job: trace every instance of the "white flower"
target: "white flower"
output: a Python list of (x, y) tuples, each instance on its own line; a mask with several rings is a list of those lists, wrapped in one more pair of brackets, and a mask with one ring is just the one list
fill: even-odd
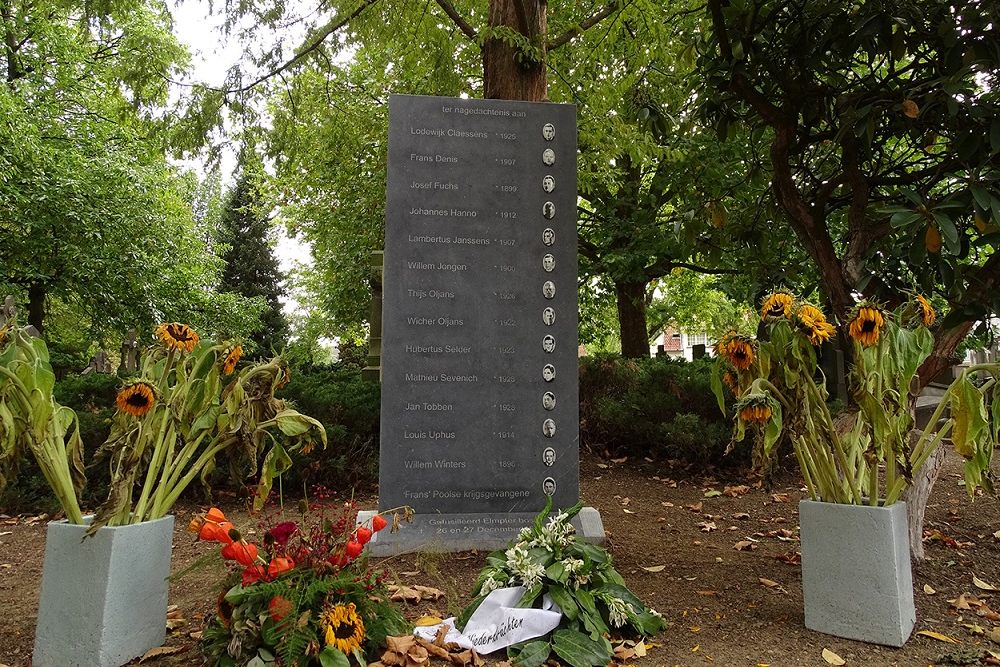
[(630, 606), (623, 600), (613, 596), (608, 595), (602, 597), (609, 611), (609, 618), (613, 626), (617, 627), (621, 627), (629, 621), (629, 613), (631, 610)]
[(524, 586), (530, 588), (541, 582), (542, 577), (545, 573), (544, 568), (539, 563), (527, 563), (521, 570), (517, 572)]
[(492, 573), (483, 583), (480, 590), (480, 595), (487, 595), (494, 590), (504, 587), (504, 583), (501, 581), (496, 579)]
[(505, 554), (507, 567), (513, 571), (517, 572), (522, 569), (529, 561), (527, 550), (519, 545), (516, 545), (506, 550)]
[(577, 573), (584, 565), (584, 561), (576, 558), (568, 557), (561, 561), (564, 568), (567, 573), (572, 574)]

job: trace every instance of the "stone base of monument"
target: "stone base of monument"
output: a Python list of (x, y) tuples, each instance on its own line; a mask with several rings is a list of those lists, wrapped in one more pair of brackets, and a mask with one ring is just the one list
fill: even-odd
[[(506, 546), (522, 528), (533, 524), (536, 513), (511, 513), (507, 514), (416, 514), (410, 523), (401, 522), (399, 531), (393, 533), (386, 529), (375, 534), (368, 546), (371, 555), (381, 557), (416, 552), (434, 552), (441, 553), (471, 550), (494, 550)], [(580, 538), (594, 544), (603, 545), (606, 540), (600, 513), (593, 507), (584, 507), (572, 521)], [(361, 511), (358, 515), (358, 524), (370, 523), (375, 511)]]

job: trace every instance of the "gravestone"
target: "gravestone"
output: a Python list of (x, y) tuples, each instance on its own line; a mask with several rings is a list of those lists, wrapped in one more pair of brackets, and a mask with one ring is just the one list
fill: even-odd
[[(579, 469), (575, 107), (567, 105), (398, 95), (390, 97), (388, 171), (381, 358), (382, 390), (379, 506), (382, 511), (406, 504), (415, 510), (414, 521), (395, 534), (379, 533), (371, 548), (376, 556), (418, 550), (451, 551), (504, 545), (544, 507), (548, 494), (557, 508), (573, 505), (579, 498)], [(586, 508), (577, 526), (585, 538), (599, 541), (604, 537), (598, 513)]]

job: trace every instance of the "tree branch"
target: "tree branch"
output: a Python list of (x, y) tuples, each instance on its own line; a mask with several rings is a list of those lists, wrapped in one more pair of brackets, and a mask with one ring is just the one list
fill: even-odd
[(563, 33), (549, 41), (547, 45), (547, 52), (566, 44), (587, 30), (611, 15), (618, 9), (621, 3), (620, 0), (611, 0), (608, 4), (586, 19), (579, 24), (567, 30)]
[(435, 0), (441, 8), (462, 32), (474, 42), (477, 38), (477, 32), (457, 11), (451, 3), (446, 0)]
[(376, 3), (379, 0), (364, 0), (359, 7), (349, 15), (339, 20), (335, 19), (328, 23), (312, 41), (297, 52), (294, 56), (278, 67), (260, 76), (249, 84), (233, 89), (223, 89), (207, 87), (208, 89), (229, 94), (246, 92), (260, 84), (292, 67), (310, 53), (318, 49), (330, 35), (336, 32), (362, 13), (366, 9)]

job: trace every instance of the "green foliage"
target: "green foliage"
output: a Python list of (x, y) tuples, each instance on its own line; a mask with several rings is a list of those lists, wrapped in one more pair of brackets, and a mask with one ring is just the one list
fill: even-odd
[[(943, 326), (965, 326), (1000, 307), (1000, 254), (1000, 174), (995, 165), (1000, 142), (1000, 47), (994, 35), (1000, 11), (995, 3), (894, 0), (887, 2), (825, 3), (709, 0), (707, 11), (714, 25), (700, 45), (699, 70), (703, 83), (699, 94), (704, 118), (723, 130), (736, 124), (767, 134), (774, 200), (787, 212), (789, 224), (821, 275), (821, 287), (839, 319), (847, 318), (857, 292), (895, 307), (904, 291), (917, 284), (923, 293), (945, 296), (952, 309)], [(939, 346), (955, 346), (955, 337), (939, 339)]]
[(577, 540), (570, 520), (583, 508), (581, 502), (550, 517), (552, 506), (549, 498), (545, 507), (535, 519), (533, 526), (525, 527), (506, 549), (497, 550), (487, 556), (488, 565), (478, 575), (472, 601), (457, 619), (456, 626), (463, 630), (470, 618), (485, 598), (494, 590), (510, 586), (522, 586), (526, 589), (518, 607), (540, 607), (546, 594), (560, 607), (562, 617), (550, 640), (545, 638), (509, 648), (508, 653), (515, 663), (530, 666), (544, 663), (551, 651), (572, 667), (588, 667), (606, 665), (611, 660), (612, 648), (606, 637), (613, 628), (616, 632), (629, 631), (644, 636), (653, 635), (667, 626), (662, 616), (646, 605), (624, 586), (624, 581), (613, 565), (611, 556), (603, 548)]
[(6, 77), (0, 96), (0, 207), (5, 213), (0, 222), (0, 290), (28, 303), (28, 321), (42, 330), (48, 309), (57, 303), (72, 311), (93, 336), (103, 337), (167, 319), (226, 325), (240, 332), (245, 311), (257, 308), (251, 301), (215, 298), (213, 288), (219, 266), (192, 220), (184, 179), (167, 163), (159, 127), (151, 115), (167, 101), (167, 83), (187, 62), (187, 54), (171, 33), (171, 18), (163, 4), (155, 0), (132, 2), (43, 1), (6, 3), (3, 24), (9, 47), (0, 58)]
[(707, 359), (692, 362), (662, 358), (628, 360), (610, 354), (580, 358), (580, 441), (589, 448), (618, 455), (646, 456), (679, 459), (702, 464), (746, 463), (744, 457), (723, 457), (729, 439), (729, 425), (718, 412), (712, 395), (710, 374), (715, 361)]
[(331, 487), (354, 487), (374, 484), (377, 480), (379, 444), (380, 384), (362, 379), (360, 367), (345, 362), (329, 367), (304, 367), (293, 370), (290, 384), (279, 394), (300, 410), (314, 417), (324, 425), (329, 445), (325, 451), (302, 455), (294, 468), (285, 474), (284, 483), (286, 489), (297, 489), (304, 483), (308, 485), (319, 483)]

